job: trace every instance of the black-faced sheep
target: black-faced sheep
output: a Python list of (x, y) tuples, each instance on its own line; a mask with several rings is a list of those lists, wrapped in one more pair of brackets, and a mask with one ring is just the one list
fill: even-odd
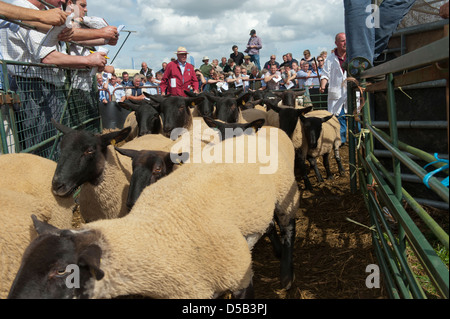
[[(134, 150), (130, 149), (116, 148), (119, 153), (132, 159), (132, 166), (133, 172), (131, 178), (126, 204), (129, 209), (131, 209), (144, 188), (164, 177), (171, 173), (177, 165), (181, 164), (188, 159), (190, 153), (178, 154), (173, 154), (169, 152), (146, 150)], [(178, 162), (174, 160), (178, 158)]]
[(16, 273), (19, 268), (22, 255), (28, 245), (37, 235), (29, 217), (32, 213), (37, 215), (41, 219), (63, 228), (71, 228), (75, 203), (72, 197), (62, 198), (52, 195), (51, 186), (53, 174), (56, 168), (56, 163), (48, 159), (31, 154), (18, 153), (0, 155), (0, 173), (2, 177), (0, 183), (0, 299), (6, 298)]
[(204, 97), (192, 97), (170, 96), (166, 96), (152, 95), (144, 93), (148, 98), (159, 105), (159, 110), (162, 121), (162, 134), (169, 138), (172, 131), (176, 128), (190, 128), (192, 125), (192, 118), (191, 109), (197, 104), (201, 103)]
[[(258, 148), (258, 158), (254, 164), (251, 160), (251, 153), (243, 154), (244, 162), (238, 162), (239, 153), (232, 154), (233, 163), (226, 163), (227, 153), (220, 153), (221, 162), (188, 164), (155, 183), (145, 188), (129, 214), (121, 219), (103, 220), (87, 224), (81, 231), (73, 232), (50, 229), (49, 233), (40, 235), (28, 248), (10, 294), (10, 298), (33, 297), (76, 297), (107, 298), (131, 294), (143, 295), (155, 298), (212, 298), (227, 290), (236, 291), (249, 286), (251, 275), (251, 258), (249, 249), (271, 226), (275, 211), (281, 230), (282, 243), (281, 280), (283, 288), (289, 288), (293, 279), (292, 253), (295, 236), (295, 214), (298, 208), (299, 193), (293, 172), (294, 148), (286, 134), (275, 128), (268, 130), (262, 129), (255, 135), (265, 141), (252, 146)], [(56, 284), (50, 282), (47, 274), (55, 274), (69, 263), (78, 265), (81, 270), (81, 286), (79, 290), (69, 290), (63, 283), (68, 274), (61, 271), (59, 288), (51, 293)], [(242, 139), (250, 139), (256, 137), (244, 135), (211, 146), (210, 151), (217, 151), (228, 143), (233, 144)], [(263, 159), (268, 148), (276, 160), (276, 168)], [(54, 256), (64, 255), (56, 260), (62, 262), (55, 267)], [(218, 182), (227, 183), (227, 189), (218, 186)], [(260, 145), (265, 145), (267, 149), (259, 151)], [(246, 191), (241, 193), (242, 184), (246, 186)], [(40, 262), (36, 264), (35, 257), (40, 257)], [(37, 228), (46, 227), (37, 222)]]
[[(78, 187), (82, 186), (79, 197), (80, 211), (83, 218), (87, 222), (105, 218), (115, 218), (125, 216), (128, 212), (126, 202), (132, 171), (132, 163), (131, 159), (116, 152), (111, 142), (120, 142), (129, 135), (130, 128), (98, 135), (85, 131), (72, 129), (53, 121), (55, 126), (64, 134), (61, 143), (61, 154), (53, 177), (52, 190), (55, 195), (63, 197), (68, 196)], [(159, 134), (151, 134), (137, 138), (125, 144), (127, 149), (135, 149), (170, 150), (173, 141)]]
[[(138, 124), (137, 130), (137, 134), (133, 133), (134, 137), (137, 136), (141, 136), (147, 134), (159, 134), (161, 131), (161, 121), (159, 115), (159, 111), (156, 106), (148, 102), (149, 101), (146, 99), (134, 102), (131, 100), (126, 100), (123, 102), (119, 102), (118, 105), (123, 108), (134, 112), (134, 115)], [(128, 117), (132, 116), (131, 112), (128, 116), (124, 128), (127, 125), (129, 120)], [(133, 126), (132, 129), (133, 132)]]

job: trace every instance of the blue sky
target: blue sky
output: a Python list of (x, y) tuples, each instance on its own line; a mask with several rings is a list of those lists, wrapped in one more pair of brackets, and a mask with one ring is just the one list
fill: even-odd
[[(102, 17), (111, 25), (125, 25), (125, 30), (137, 31), (131, 34), (114, 61), (113, 66), (117, 68), (133, 68), (140, 68), (141, 62), (145, 60), (151, 68), (159, 70), (163, 61), (170, 61), (179, 45), (186, 47), (198, 68), (202, 63), (202, 57), (206, 55), (211, 59), (230, 56), (232, 45), (237, 44), (241, 53), (245, 49), (251, 29), (255, 29), (262, 40), (261, 63), (268, 61), (271, 54), (276, 54), (278, 62), (282, 61), (282, 55), (290, 51), (296, 59), (301, 58), (304, 50), (309, 49), (314, 56), (324, 50), (330, 51), (334, 46), (334, 37), (336, 33), (344, 31), (344, 13), (342, 0), (329, 0), (315, 1), (295, 0), (291, 1), (277, 0), (267, 1), (245, 0), (212, 1), (200, 0), (192, 1), (184, 0), (87, 0), (88, 15)], [(114, 47), (109, 46), (109, 57), (113, 59), (128, 33), (121, 32), (118, 44)]]

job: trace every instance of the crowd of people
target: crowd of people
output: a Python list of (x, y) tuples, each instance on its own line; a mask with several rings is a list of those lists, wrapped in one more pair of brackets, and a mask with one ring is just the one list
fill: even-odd
[[(216, 90), (222, 92), (231, 88), (242, 88), (246, 90), (279, 90), (295, 88), (316, 87), (320, 86), (319, 78), (322, 73), (327, 52), (323, 50), (317, 57), (312, 57), (309, 50), (305, 50), (301, 59), (297, 60), (292, 57), (292, 53), (286, 53), (283, 57), (283, 62), (279, 63), (276, 59), (276, 55), (271, 55), (270, 60), (265, 63), (263, 68), (259, 67), (259, 62), (249, 54), (240, 52), (238, 45), (233, 45), (229, 58), (223, 56), (220, 63), (217, 58), (211, 61), (207, 55), (202, 58), (202, 64), (197, 68), (189, 64), (188, 70), (183, 81), (180, 75), (175, 72), (178, 66), (185, 66), (188, 52), (185, 47), (180, 47), (175, 53), (178, 58), (173, 58), (171, 62), (163, 62), (160, 70), (156, 72), (148, 67), (146, 61), (141, 62), (141, 71), (134, 75), (132, 81), (128, 80), (130, 75), (126, 71), (118, 76), (109, 74), (99, 75), (97, 78), (100, 91), (100, 99), (106, 104), (108, 100), (117, 101), (122, 101), (128, 98), (134, 99), (131, 87), (143, 86), (142, 90), (150, 94), (166, 94), (169, 90), (171, 94), (184, 95), (184, 88), (195, 92)], [(185, 87), (174, 90), (167, 81), (169, 73), (179, 79), (181, 83), (188, 83)]]

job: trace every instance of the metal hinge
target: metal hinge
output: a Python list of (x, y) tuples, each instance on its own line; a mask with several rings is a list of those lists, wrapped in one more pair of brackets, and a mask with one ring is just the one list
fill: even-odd
[(6, 93), (0, 93), (0, 105), (9, 104), (20, 104), (20, 96), (17, 94), (13, 92), (10, 92)]

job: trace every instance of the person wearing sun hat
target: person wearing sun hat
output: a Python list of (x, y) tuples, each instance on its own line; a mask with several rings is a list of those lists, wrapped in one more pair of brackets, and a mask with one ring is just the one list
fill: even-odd
[(185, 90), (188, 91), (192, 90), (195, 93), (199, 93), (199, 86), (194, 67), (193, 65), (187, 62), (187, 55), (188, 53), (186, 48), (180, 46), (175, 53), (177, 55), (177, 59), (168, 63), (162, 79), (160, 84), (161, 94), (163, 95), (167, 94), (181, 96), (187, 96), (184, 92)]
[(209, 58), (208, 56), (204, 56), (202, 60), (203, 63), (205, 63), (201, 65), (199, 69), (205, 78), (210, 76), (210, 71), (213, 67), (213, 65), (209, 63)]

